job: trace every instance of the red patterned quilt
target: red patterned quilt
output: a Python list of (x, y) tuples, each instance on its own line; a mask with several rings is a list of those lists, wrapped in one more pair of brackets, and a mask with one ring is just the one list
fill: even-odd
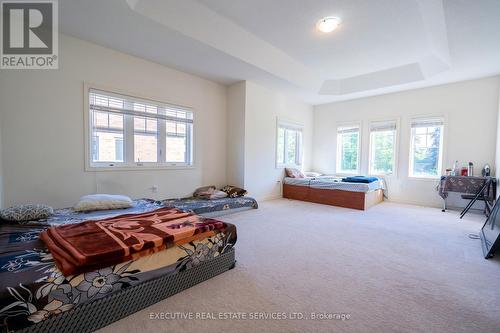
[(57, 266), (64, 275), (80, 273), (105, 267), (152, 254), (167, 248), (180, 245), (211, 236), (218, 232), (223, 232), (228, 227), (224, 222), (204, 218), (172, 208), (161, 208), (150, 212), (124, 215), (96, 221), (90, 221), (74, 224), (52, 227), (41, 233), (40, 237), (46, 244), (53, 256)]

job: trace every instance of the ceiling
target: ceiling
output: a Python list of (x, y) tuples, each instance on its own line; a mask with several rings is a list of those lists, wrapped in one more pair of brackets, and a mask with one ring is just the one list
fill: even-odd
[[(500, 74), (500, 39), (496, 35), (500, 29), (500, 0), (494, 0), (271, 0), (112, 0), (100, 1), (60, 0), (60, 32), (226, 84), (244, 80), (251, 80), (295, 95), (313, 105), (393, 92)], [(342, 20), (341, 26), (331, 34), (322, 34), (315, 29), (316, 21), (325, 16), (339, 16)]]

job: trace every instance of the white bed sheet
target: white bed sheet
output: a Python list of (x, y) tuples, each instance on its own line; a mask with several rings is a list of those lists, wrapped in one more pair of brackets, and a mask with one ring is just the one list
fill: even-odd
[(312, 188), (340, 190), (358, 192), (367, 192), (374, 191), (380, 189), (385, 190), (384, 182), (381, 178), (377, 181), (369, 183), (358, 183), (342, 182), (341, 179), (343, 178), (324, 176), (322, 177), (317, 177), (295, 178), (285, 177), (284, 182), (285, 184), (303, 186), (309, 186)]

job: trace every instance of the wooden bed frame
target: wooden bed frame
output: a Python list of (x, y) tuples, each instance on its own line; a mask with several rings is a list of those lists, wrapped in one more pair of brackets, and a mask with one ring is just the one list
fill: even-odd
[(297, 185), (283, 184), (283, 197), (285, 198), (310, 202), (336, 206), (361, 210), (365, 210), (383, 201), (383, 190), (379, 189), (374, 191), (366, 192), (359, 192), (340, 190), (324, 189), (312, 188), (308, 186), (301, 186)]

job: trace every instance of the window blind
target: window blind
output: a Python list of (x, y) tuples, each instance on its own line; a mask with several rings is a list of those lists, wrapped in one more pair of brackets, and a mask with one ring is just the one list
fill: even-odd
[(191, 108), (172, 104), (168, 104), (152, 101), (140, 99), (129, 96), (98, 90), (90, 89), (89, 94), (89, 106), (90, 110), (119, 114), (123, 114), (141, 117), (160, 119), (171, 121), (187, 123), (193, 123), (193, 113)]
[(416, 119), (412, 120), (411, 125), (412, 128), (433, 127), (442, 126), (444, 125), (444, 119), (442, 118), (428, 118), (424, 119)]
[(281, 128), (296, 131), (301, 131), (303, 130), (303, 126), (299, 125), (292, 124), (288, 123), (279, 122), (279, 128)]
[(339, 134), (354, 133), (359, 132), (359, 126), (355, 125), (357, 126), (342, 126), (337, 128), (337, 133)]
[(396, 129), (396, 121), (379, 121), (377, 122), (372, 122), (370, 125), (370, 130), (371, 132), (388, 131), (395, 131)]

